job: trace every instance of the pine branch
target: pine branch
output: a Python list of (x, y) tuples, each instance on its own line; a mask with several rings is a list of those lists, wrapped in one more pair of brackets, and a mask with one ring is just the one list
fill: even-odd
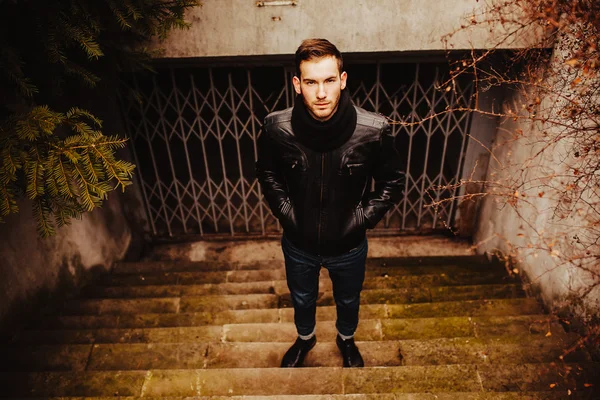
[(103, 170), (101, 164), (92, 160), (91, 155), (89, 151), (86, 151), (85, 154), (87, 158), (87, 163), (85, 163), (90, 165), (90, 173), (92, 178), (92, 182), (97, 182), (102, 181), (105, 179), (105, 175)]
[(115, 2), (112, 0), (107, 0), (107, 2), (112, 12), (116, 18), (122, 30), (126, 30), (130, 28), (132, 26), (125, 15), (124, 16), (120, 8), (116, 6)]
[(94, 123), (96, 127), (102, 127), (102, 121), (98, 118), (88, 111), (77, 107), (73, 107), (69, 109), (69, 110), (66, 114), (66, 118), (69, 120), (76, 118), (84, 117), (89, 119)]
[(142, 18), (142, 14), (139, 9), (134, 6), (129, 2), (125, 2), (125, 8), (126, 6), (128, 12), (128, 16), (132, 17), (134, 21), (138, 21)]
[(40, 134), (52, 135), (57, 125), (61, 123), (64, 118), (62, 114), (50, 110), (48, 106), (45, 105), (32, 108), (32, 110), (27, 114), (19, 118), (16, 124), (15, 130), (19, 138), (30, 141), (34, 141), (39, 138)]
[(55, 202), (54, 213), (54, 218), (58, 227), (61, 227), (66, 225), (70, 225), (71, 219), (80, 219), (83, 212), (79, 204), (71, 199), (60, 199)]
[[(0, 217), (3, 217), (4, 217), (11, 213), (18, 213), (19, 209), (16, 202), (14, 190), (11, 190), (11, 186), (5, 185), (0, 185)], [(2, 219), (0, 218), (0, 222)]]
[(14, 148), (12, 143), (8, 140), (7, 140), (0, 144), (0, 156), (2, 160), (2, 168), (0, 171), (1, 174), (0, 183), (7, 184), (12, 181), (16, 181), (16, 174), (17, 170), (21, 168), (21, 163), (19, 159), (14, 157), (13, 150)]
[(57, 156), (55, 151), (51, 150), (48, 154), (47, 165), (46, 167), (47, 171), (51, 171), (48, 174), (48, 179), (46, 180), (46, 184), (48, 188), (48, 192), (51, 197), (55, 198), (60, 197), (60, 186), (58, 182), (54, 173), (52, 173), (56, 168), (56, 160)]
[(100, 81), (100, 77), (99, 77), (83, 67), (68, 60), (65, 64), (65, 71), (68, 75), (75, 76), (79, 77), (87, 86), (91, 88), (95, 87), (98, 82)]
[(51, 222), (49, 217), (52, 211), (47, 201), (42, 196), (33, 202), (33, 211), (34, 217), (37, 221), (37, 230), (39, 235), (44, 238), (54, 235), (56, 232), (54, 227)]
[(75, 26), (70, 23), (69, 18), (65, 13), (60, 13), (60, 22), (59, 27), (67, 38), (79, 44), (82, 49), (90, 60), (99, 58), (104, 55), (99, 45), (90, 34), (89, 34), (83, 30), (88, 28), (83, 25)]
[(95, 195), (95, 193), (103, 193), (101, 186), (92, 183), (87, 181), (84, 173), (79, 167), (76, 162), (73, 166), (76, 172), (75, 179), (78, 185), (79, 189), (79, 197), (81, 198), (82, 204), (86, 211), (90, 211), (97, 207), (101, 205), (102, 198)]
[(72, 187), (72, 174), (67, 168), (63, 162), (59, 154), (57, 158), (58, 162), (58, 168), (55, 169), (53, 175), (59, 185), (59, 189), (61, 196), (71, 198), (75, 198), (77, 194), (75, 190)]
[(20, 56), (5, 42), (0, 37), (0, 70), (8, 79), (11, 82), (15, 85), (20, 94), (27, 98), (31, 98), (38, 90), (29, 77), (26, 77), (22, 69), (24, 63)]
[(81, 135), (85, 135), (89, 136), (93, 135), (94, 131), (93, 130), (89, 125), (84, 122), (78, 121), (80, 122), (75, 122), (71, 124), (72, 128), (78, 133)]
[(67, 58), (66, 54), (62, 51), (56, 36), (54, 29), (50, 28), (51, 30), (46, 37), (46, 51), (49, 57), (50, 62), (54, 63), (58, 63), (63, 65), (67, 63)]
[(107, 170), (109, 179), (117, 179), (117, 184), (115, 188), (120, 185), (124, 192), (125, 187), (131, 185), (129, 178), (131, 178), (133, 173), (134, 165), (124, 161), (117, 162), (115, 163), (111, 152), (108, 152), (101, 146), (92, 145), (92, 148), (102, 160), (104, 166)]
[(34, 147), (30, 149), (29, 158), (25, 165), (25, 171), (27, 179), (26, 193), (28, 198), (33, 200), (37, 197), (44, 195), (45, 191), (44, 181), (45, 169), (38, 153), (37, 148)]

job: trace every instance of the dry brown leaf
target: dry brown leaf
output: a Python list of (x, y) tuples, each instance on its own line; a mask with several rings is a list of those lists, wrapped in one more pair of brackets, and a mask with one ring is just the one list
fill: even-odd
[(566, 64), (573, 67), (577, 66), (579, 64), (579, 60), (575, 58), (573, 58), (566, 61), (565, 60), (565, 64)]

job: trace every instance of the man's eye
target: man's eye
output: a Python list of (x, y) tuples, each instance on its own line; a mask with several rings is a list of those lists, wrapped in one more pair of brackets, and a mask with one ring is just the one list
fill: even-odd
[(308, 85), (311, 85), (315, 83), (313, 82), (309, 82), (311, 81), (305, 83)]

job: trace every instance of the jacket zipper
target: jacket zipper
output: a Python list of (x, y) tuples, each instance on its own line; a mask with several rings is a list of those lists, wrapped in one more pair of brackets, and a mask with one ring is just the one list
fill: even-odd
[(321, 153), (321, 172), (320, 193), (319, 213), (318, 217), (319, 221), (318, 222), (318, 243), (317, 250), (320, 254), (320, 247), (321, 225), (322, 204), (323, 192), (324, 170), (324, 153)]

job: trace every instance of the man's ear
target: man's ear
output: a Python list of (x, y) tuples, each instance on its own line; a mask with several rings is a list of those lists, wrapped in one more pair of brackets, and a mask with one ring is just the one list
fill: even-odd
[(347, 74), (345, 70), (344, 72), (342, 72), (340, 76), (341, 86), (341, 90), (345, 89), (347, 80)]
[(297, 94), (301, 94), (300, 80), (297, 76), (293, 76), (293, 82), (294, 88)]

